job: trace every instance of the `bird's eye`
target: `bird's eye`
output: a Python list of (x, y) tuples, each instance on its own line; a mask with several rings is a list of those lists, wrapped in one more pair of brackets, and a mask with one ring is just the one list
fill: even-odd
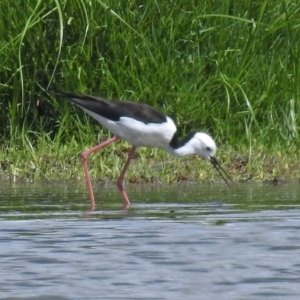
[(207, 146), (206, 149), (207, 151), (211, 151), (211, 148)]

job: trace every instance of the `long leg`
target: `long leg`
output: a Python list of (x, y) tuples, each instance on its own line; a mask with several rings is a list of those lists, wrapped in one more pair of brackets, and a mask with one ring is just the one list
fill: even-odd
[(90, 199), (90, 206), (91, 210), (94, 210), (95, 208), (95, 203), (94, 196), (93, 192), (92, 185), (88, 169), (87, 160), (88, 156), (93, 153), (97, 151), (102, 148), (103, 148), (119, 139), (119, 137), (113, 136), (115, 137), (109, 139), (104, 142), (103, 142), (96, 146), (92, 147), (92, 148), (85, 151), (81, 154), (81, 160), (83, 167), (85, 175), (86, 181)]
[(123, 168), (119, 177), (117, 180), (117, 185), (123, 199), (124, 203), (124, 209), (128, 209), (130, 206), (130, 202), (128, 197), (124, 188), (124, 180), (125, 174), (129, 166), (131, 160), (135, 152), (136, 148), (134, 145), (128, 154), (128, 157)]

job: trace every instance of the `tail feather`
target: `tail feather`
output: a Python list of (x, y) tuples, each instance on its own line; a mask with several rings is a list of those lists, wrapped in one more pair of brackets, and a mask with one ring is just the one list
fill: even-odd
[(71, 99), (75, 99), (86, 100), (86, 99), (93, 100), (97, 100), (97, 98), (92, 96), (82, 94), (82, 95), (75, 94), (67, 92), (53, 90), (49, 92), (53, 94), (56, 96), (64, 98), (71, 100)]

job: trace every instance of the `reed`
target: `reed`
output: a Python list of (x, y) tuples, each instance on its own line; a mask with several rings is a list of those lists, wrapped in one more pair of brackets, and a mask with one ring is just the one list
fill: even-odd
[[(0, 15), (0, 94), (1, 98), (0, 107), (1, 168), (9, 176), (36, 178), (71, 178), (77, 175), (78, 167), (77, 156), (82, 149), (98, 142), (98, 134), (106, 138), (109, 133), (92, 125), (97, 124), (79, 110), (64, 101), (53, 99), (46, 91), (53, 88), (101, 95), (108, 98), (126, 99), (145, 102), (174, 117), (182, 136), (191, 130), (204, 130), (214, 136), (221, 150), (219, 155), (238, 177), (262, 178), (266, 176), (275, 176), (288, 165), (295, 166), (298, 159), (299, 140), (298, 135), (299, 122), (298, 118), (300, 89), (299, 46), (300, 35), (299, 18), (300, 7), (291, 1), (233, 1), (229, 0), (207, 1), (117, 1), (53, 0), (21, 3), (2, 0)], [(187, 165), (165, 155), (162, 151), (150, 149), (140, 151), (140, 161), (132, 169), (131, 178), (138, 176), (142, 164), (161, 163), (160, 175), (167, 181), (172, 181), (180, 171), (187, 173), (192, 172)], [(115, 146), (92, 158), (92, 173), (93, 177), (116, 178), (124, 153), (117, 158), (112, 154), (119, 150)], [(231, 167), (238, 161), (237, 157), (242, 157), (246, 161), (245, 176)], [(261, 159), (274, 167), (275, 171), (261, 165)], [(191, 173), (191, 178), (200, 178), (199, 173)], [(289, 175), (298, 176), (292, 167)], [(165, 160), (171, 161), (171, 167), (163, 164)], [(199, 161), (199, 169), (207, 165)], [(288, 156), (294, 160), (287, 163)]]

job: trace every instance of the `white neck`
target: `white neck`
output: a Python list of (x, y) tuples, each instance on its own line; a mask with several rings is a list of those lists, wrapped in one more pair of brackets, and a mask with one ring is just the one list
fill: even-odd
[(190, 140), (190, 141), (180, 147), (176, 148), (172, 148), (171, 146), (166, 147), (165, 150), (169, 152), (171, 154), (175, 156), (185, 156), (195, 154), (195, 149), (192, 142), (191, 141), (193, 140)]

